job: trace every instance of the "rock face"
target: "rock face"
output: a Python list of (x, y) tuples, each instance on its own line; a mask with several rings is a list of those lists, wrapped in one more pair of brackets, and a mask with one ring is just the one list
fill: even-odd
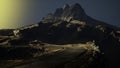
[[(57, 19), (64, 20), (64, 21), (68, 21), (68, 23), (71, 19), (84, 20), (86, 15), (82, 7), (77, 3), (75, 4), (71, 6), (70, 6), (67, 4), (63, 6), (65, 7), (61, 8), (57, 8), (55, 12), (51, 15), (51, 19), (53, 19), (53, 17)], [(44, 20), (48, 20), (48, 16), (50, 20), (50, 16), (48, 14), (47, 18), (46, 16)]]
[(100, 21), (96, 20), (92, 18), (87, 15), (86, 14), (81, 6), (78, 3), (71, 6), (67, 5), (66, 4), (63, 8), (59, 8), (54, 12), (56, 13), (51, 13), (47, 15), (47, 16), (42, 19), (42, 21), (37, 24), (35, 24), (28, 26), (16, 29), (14, 32), (14, 34), (15, 36), (21, 38), (19, 39), (29, 40), (27, 41), (37, 40), (48, 43), (57, 44), (67, 44), (82, 43), (94, 40), (96, 44), (100, 47), (101, 52), (104, 54), (105, 58), (107, 58), (108, 63), (107, 68), (113, 68), (118, 66), (119, 67), (120, 67), (119, 62), (120, 62), (119, 57), (120, 57), (120, 53), (118, 53), (120, 50), (119, 45), (120, 47), (120, 28), (118, 28)]
[(75, 4), (69, 7), (67, 5), (66, 8), (63, 9), (62, 19), (65, 20), (69, 20), (69, 18), (80, 20), (86, 19), (83, 17), (86, 15), (82, 7), (78, 4)]
[(94, 40), (98, 42), (102, 41), (105, 37), (106, 36), (116, 33), (116, 32), (120, 30), (119, 29), (111, 25), (107, 24), (103, 22), (101, 22), (91, 18), (92, 17), (87, 16), (82, 7), (81, 7), (78, 3), (74, 4), (70, 6), (66, 4), (63, 8), (58, 8), (54, 13), (50, 13), (45, 17), (43, 19), (40, 23), (31, 25), (14, 30), (14, 34), (17, 38), (18, 37), (29, 40), (39, 40), (44, 42), (60, 44), (73, 43), (77, 43), (81, 42), (92, 41)]

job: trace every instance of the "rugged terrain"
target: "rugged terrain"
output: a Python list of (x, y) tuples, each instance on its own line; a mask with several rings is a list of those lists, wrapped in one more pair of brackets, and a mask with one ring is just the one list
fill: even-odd
[[(30, 25), (12, 30), (14, 32), (9, 32), (3, 35), (3, 32), (1, 32), (1, 38), (0, 43), (1, 45), (0, 50), (1, 55), (0, 58), (2, 59), (7, 59), (10, 60), (14, 58), (13, 62), (14, 60), (21, 59), (29, 59), (29, 61), (24, 61), (21, 63), (19, 64), (23, 64), (27, 63), (26, 65), (22, 65), (15, 68), (39, 68), (38, 66), (42, 67), (43, 68), (56, 68), (60, 67), (65, 68), (88, 68), (92, 67), (97, 68), (101, 68), (101, 66), (103, 66), (102, 68), (119, 68), (120, 66), (120, 52), (119, 54), (120, 48), (120, 28), (112, 25), (107, 24), (107, 23), (96, 20), (87, 15), (86, 14), (82, 7), (77, 3), (72, 5), (71, 6), (66, 4), (63, 8), (58, 8), (54, 13), (50, 13), (39, 22), (40, 23)], [(92, 58), (94, 60), (89, 62), (88, 58)], [(5, 63), (7, 63), (11, 66), (12, 64), (10, 65), (7, 60), (6, 61)], [(46, 53), (46, 49), (48, 49), (47, 54), (44, 53)], [(96, 52), (94, 56), (90, 56), (94, 54), (95, 53), (92, 52)], [(70, 47), (67, 47), (69, 43)], [(95, 44), (93, 45), (91, 47), (91, 44)], [(62, 60), (65, 58), (67, 60)], [(47, 64), (49, 66), (44, 66)], [(29, 65), (27, 62), (30, 62)], [(62, 47), (62, 51), (61, 53), (61, 49)], [(87, 49), (87, 52), (83, 52), (86, 51)], [(32, 63), (30, 61), (34, 62)], [(50, 45), (49, 47), (47, 46)]]
[[(9, 58), (5, 59), (6, 60), (1, 60), (0, 66), (3, 68), (60, 68), (58, 67), (67, 68), (76, 68), (78, 67), (87, 68), (91, 66), (96, 66), (91, 62), (95, 62), (97, 58), (99, 53), (99, 49), (93, 44), (78, 44), (70, 45), (72, 44), (64, 45), (53, 45), (47, 44), (45, 45), (44, 46), (45, 50), (43, 51), (42, 52), (37, 46), (37, 50), (38, 48), (39, 50), (36, 51), (36, 47), (32, 47), (34, 48), (34, 51), (27, 48), (23, 50), (22, 50), (24, 47), (17, 49), (16, 48), (12, 50), (9, 51)], [(96, 62), (98, 63), (94, 63), (98, 66), (100, 66), (100, 62)], [(28, 51), (30, 52), (27, 52)], [(14, 54), (11, 54), (12, 53)]]

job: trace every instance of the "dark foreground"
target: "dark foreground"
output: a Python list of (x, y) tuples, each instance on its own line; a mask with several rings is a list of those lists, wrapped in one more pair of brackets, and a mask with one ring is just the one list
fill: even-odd
[[(73, 45), (69, 44), (67, 45), (61, 45), (63, 46), (52, 45), (54, 46), (50, 45), (50, 46), (48, 45), (44, 48), (46, 48), (46, 51), (42, 53), (42, 51), (40, 55), (35, 56), (35, 55), (34, 53), (34, 57), (30, 59), (24, 60), (26, 59), (19, 61), (21, 60), (11, 60), (4, 62), (6, 63), (1, 63), (1, 66), (4, 66), (1, 68), (80, 68), (78, 67), (83, 68), (88, 68), (95, 65), (92, 64), (97, 60), (95, 59), (97, 54), (99, 53), (99, 49), (98, 51), (97, 47), (90, 45), (92, 44), (87, 45), (89, 44), (84, 45), (86, 44), (81, 44), (77, 45), (79, 44)], [(97, 66), (97, 63), (96, 64)]]

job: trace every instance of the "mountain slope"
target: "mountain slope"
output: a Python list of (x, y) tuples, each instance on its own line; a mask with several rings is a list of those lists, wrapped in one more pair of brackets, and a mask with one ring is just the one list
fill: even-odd
[(67, 5), (66, 4), (63, 8), (59, 8), (54, 12), (56, 13), (51, 13), (49, 14), (45, 17), (43, 19), (40, 23), (31, 25), (16, 29), (14, 32), (15, 36), (17, 36), (29, 40), (34, 40), (36, 39), (44, 42), (53, 43), (57, 43), (55, 44), (60, 43), (60, 44), (63, 43), (71, 43), (91, 41), (95, 40), (96, 41), (100, 41), (105, 38), (104, 37), (104, 36), (109, 35), (112, 33), (117, 33), (117, 31), (119, 35), (120, 28), (119, 30), (118, 28), (113, 26), (100, 21), (98, 21), (86, 15), (82, 7), (77, 3), (71, 6)]
[[(51, 13), (47, 15), (47, 16), (42, 19), (42, 21), (37, 24), (33, 24), (28, 26), (22, 27), (14, 30), (14, 36), (22, 40), (32, 41), (33, 40), (37, 40), (48, 43), (57, 44), (65, 44), (84, 43), (90, 41), (95, 41), (96, 45), (100, 47), (101, 52), (102, 54), (103, 52), (104, 56), (108, 62), (107, 66), (109, 67), (107, 68), (111, 68), (119, 66), (120, 68), (119, 62), (120, 64), (120, 58), (119, 60), (120, 54), (120, 53), (118, 53), (120, 50), (119, 45), (120, 47), (120, 28), (118, 28), (116, 27), (105, 23), (94, 19), (87, 15), (86, 14), (81, 6), (77, 3), (76, 4), (69, 6), (70, 5), (66, 5), (62, 8), (58, 8), (55, 12), (56, 13)], [(15, 41), (13, 40), (10, 41), (11, 44), (11, 41)]]

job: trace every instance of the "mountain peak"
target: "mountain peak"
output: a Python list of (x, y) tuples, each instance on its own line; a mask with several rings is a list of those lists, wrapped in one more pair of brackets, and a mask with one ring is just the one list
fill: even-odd
[(56, 17), (60, 17), (62, 15), (63, 11), (63, 9), (61, 8), (57, 8), (55, 12), (54, 13), (55, 18)]
[(64, 7), (62, 17), (62, 19), (66, 20), (67, 18), (67, 20), (71, 18), (79, 20), (85, 19), (84, 18), (86, 15), (84, 11), (84, 10), (79, 3), (76, 3), (70, 6), (66, 4)]
[(70, 8), (71, 7), (67, 4), (66, 3), (63, 7), (63, 10)]
[(73, 13), (77, 13), (75, 14), (82, 16), (80, 15), (85, 15), (85, 11), (84, 10), (79, 3), (76, 3), (71, 6), (71, 10), (69, 10)]
[(80, 7), (82, 6), (78, 3), (73, 4), (72, 6), (76, 7)]
[[(53, 13), (54, 18), (56, 19), (60, 19), (66, 21), (70, 21), (72, 19), (81, 20), (85, 19), (86, 15), (86, 12), (85, 14), (84, 10), (79, 3), (76, 3), (72, 5), (65, 4), (63, 7), (64, 8), (57, 8), (55, 12)], [(52, 16), (49, 16), (49, 19), (54, 19), (53, 18), (53, 17), (51, 18), (50, 17)], [(48, 19), (48, 18), (47, 17), (47, 19)]]

